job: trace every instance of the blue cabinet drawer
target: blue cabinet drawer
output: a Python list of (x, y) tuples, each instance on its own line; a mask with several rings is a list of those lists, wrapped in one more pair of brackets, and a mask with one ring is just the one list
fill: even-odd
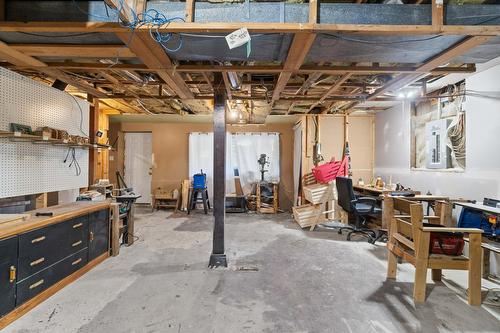
[(17, 285), (17, 306), (19, 306), (61, 280), (86, 265), (88, 258), (88, 249), (86, 248), (65, 258), (21, 281)]

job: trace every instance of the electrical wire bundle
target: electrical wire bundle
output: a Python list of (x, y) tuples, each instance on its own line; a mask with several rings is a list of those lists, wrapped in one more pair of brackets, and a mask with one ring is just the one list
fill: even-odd
[(69, 158), (70, 163), (69, 166), (70, 169), (73, 165), (74, 166), (76, 174), (76, 176), (79, 176), (81, 173), (81, 168), (76, 157), (76, 152), (74, 147), (69, 147), (67, 153), (67, 154), (63, 162), (63, 163), (67, 163)]
[[(121, 18), (127, 15), (123, 15), (125, 6), (124, 0), (117, 0), (121, 5), (117, 8), (112, 8), (104, 1), (107, 17), (92, 14), (81, 9), (76, 2), (76, 0), (72, 0), (76, 8), (81, 12), (89, 16), (106, 21), (110, 19), (110, 11), (114, 12), (117, 17), (117, 22), (122, 26), (132, 30), (132, 34), (128, 43), (129, 45), (134, 35), (136, 29), (142, 26), (148, 26), (150, 37), (154, 40), (164, 49), (169, 52), (175, 52), (181, 49), (183, 44), (182, 36), (181, 34), (167, 33), (160, 32), (160, 29), (176, 21), (186, 22), (182, 17), (172, 17), (170, 18), (154, 9), (150, 9), (138, 14), (131, 7), (129, 10), (133, 20), (130, 20)], [(173, 48), (168, 48), (167, 43), (177, 40), (177, 46)]]
[[(466, 149), (465, 124), (465, 113), (463, 109), (463, 103), (466, 95), (460, 95), (456, 98), (453, 98), (450, 102), (455, 109), (456, 115), (452, 125), (448, 129), (448, 136), (451, 144), (452, 154), (454, 157), (456, 162), (460, 167), (464, 168), (465, 166)], [(448, 94), (453, 95), (458, 92), (465, 91), (465, 84), (461, 84), (459, 87), (455, 86), (449, 86), (447, 90), (448, 90)]]

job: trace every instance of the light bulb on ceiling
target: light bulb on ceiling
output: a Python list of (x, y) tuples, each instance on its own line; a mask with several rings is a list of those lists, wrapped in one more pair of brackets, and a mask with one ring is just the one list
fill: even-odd
[(403, 92), (400, 92), (398, 95), (399, 98), (405, 98), (405, 96)]

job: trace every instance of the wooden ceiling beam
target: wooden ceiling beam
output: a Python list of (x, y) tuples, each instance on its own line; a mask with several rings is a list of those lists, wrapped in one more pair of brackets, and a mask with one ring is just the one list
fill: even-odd
[(227, 72), (221, 72), (226, 91), (227, 97), (228, 100), (232, 100), (232, 94), (231, 87), (228, 76)]
[(65, 57), (69, 58), (74, 57), (109, 58), (135, 58), (136, 56), (129, 48), (124, 45), (79, 45), (57, 44), (9, 44), (9, 46), (18, 51), (30, 56), (39, 57)]
[[(179, 73), (175, 73), (173, 69), (173, 65), (164, 48), (150, 36), (149, 31), (139, 32), (135, 30), (132, 32), (120, 32), (116, 34), (137, 56), (148, 68), (159, 68), (156, 73), (181, 99), (192, 98), (193, 94), (182, 78)], [(126, 22), (132, 22), (135, 18), (130, 8), (131, 0), (125, 2), (118, 0), (104, 0), (109, 4), (121, 10), (120, 15)]]
[(98, 90), (88, 83), (75, 78), (58, 69), (49, 68), (46, 64), (35, 58), (24, 54), (12, 48), (7, 44), (1, 41), (0, 42), (0, 57), (8, 61), (9, 63), (20, 66), (33, 66), (39, 69), (37, 70), (55, 79), (62, 81), (98, 98), (102, 98), (106, 97), (106, 94)]
[(314, 34), (301, 33), (297, 33), (294, 37), (292, 42), (286, 59), (283, 66), (283, 72), (281, 72), (279, 76), (273, 92), (272, 99), (271, 98), (272, 103), (279, 99), (281, 93), (289, 80), (291, 76), (293, 71), (297, 71), (302, 65), (307, 56), (308, 53), (314, 42), (316, 35)]
[(195, 13), (194, 14), (195, 8), (195, 0), (186, 0), (185, 11), (185, 21), (188, 22), (193, 22)]
[[(107, 99), (138, 99), (136, 98), (145, 99), (170, 100), (175, 100), (180, 98), (178, 96), (158, 95), (147, 95), (141, 94), (137, 97), (133, 95), (116, 94), (106, 96)], [(323, 101), (353, 101), (363, 100), (364, 96), (335, 95), (331, 95)], [(283, 97), (279, 100), (287, 101), (304, 102), (314, 102), (318, 100), (321, 96), (299, 96)], [(237, 95), (233, 92), (232, 96), (233, 100), (246, 100), (267, 101), (267, 97), (263, 95), (259, 96)], [(196, 95), (193, 99), (188, 99), (182, 100), (186, 102), (200, 100), (213, 100), (213, 94), (204, 94), (202, 95)]]
[[(352, 33), (370, 35), (433, 35), (437, 34), (450, 35), (469, 35), (473, 36), (486, 35), (500, 35), (500, 29), (495, 25), (444, 25), (438, 28), (432, 25), (383, 25), (361, 24), (322, 24), (300, 23), (269, 23), (248, 22), (244, 23), (250, 33), (319, 33), (323, 32), (334, 33)], [(98, 32), (125, 33), (131, 30), (115, 22), (0, 22), (0, 31), (9, 32), (86, 32)], [(241, 28), (241, 23), (199, 22), (172, 22), (158, 29), (159, 32), (186, 33), (228, 33)], [(150, 27), (146, 24), (136, 28), (135, 32), (149, 32)]]
[[(294, 69), (285, 70), (284, 66), (267, 65), (261, 66), (240, 65), (228, 66), (202, 65), (180, 65), (175, 68), (175, 72), (194, 73), (233, 72), (235, 71), (243, 73), (278, 73), (287, 72), (301, 74), (307, 74), (316, 73), (328, 75), (340, 75), (350, 73), (357, 75), (361, 75), (422, 72), (434, 74), (459, 73), (470, 73), (475, 71), (475, 66), (449, 67), (437, 67), (430, 70), (423, 70), (419, 67), (409, 66), (386, 66), (382, 67), (378, 66), (313, 66), (309, 65)], [(62, 69), (66, 70), (97, 71), (133, 70), (154, 72), (161, 71), (165, 71), (165, 67), (159, 67), (163, 65), (147, 66), (143, 64), (118, 64), (110, 66), (109, 64), (99, 63), (65, 62), (47, 62), (44, 64), (51, 68)], [(15, 66), (19, 69), (23, 69), (36, 68), (36, 66)], [(169, 67), (173, 72), (173, 65)]]
[(163, 48), (155, 41), (151, 37), (149, 34), (136, 32), (132, 33), (128, 32), (129, 33), (118, 33), (116, 34), (138, 57), (147, 67), (151, 69), (154, 68), (157, 74), (180, 98), (187, 99), (192, 98), (193, 94), (180, 75), (177, 71), (174, 71), (173, 64)]
[(317, 106), (323, 103), (326, 99), (340, 88), (344, 82), (345, 82), (353, 75), (349, 73), (344, 75), (336, 81), (326, 93), (315, 103), (309, 108), (308, 112), (310, 112)]
[(434, 28), (438, 30), (440, 30), (444, 23), (444, 10), (443, 5), (442, 3), (438, 4), (436, 0), (432, 0), (431, 11), (432, 19), (431, 23)]

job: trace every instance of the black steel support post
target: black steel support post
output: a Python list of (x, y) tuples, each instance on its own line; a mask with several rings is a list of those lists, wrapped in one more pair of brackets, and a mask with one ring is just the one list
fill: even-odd
[(213, 190), (213, 206), (214, 220), (213, 243), (213, 248), (209, 263), (209, 267), (213, 268), (222, 266), (227, 268), (227, 260), (224, 245), (224, 231), (225, 209), (225, 163), (226, 141), (226, 112), (225, 108), (226, 102), (226, 92), (224, 82), (221, 73), (216, 72), (214, 75), (214, 111), (213, 116), (214, 160), (213, 175), (214, 173)]

